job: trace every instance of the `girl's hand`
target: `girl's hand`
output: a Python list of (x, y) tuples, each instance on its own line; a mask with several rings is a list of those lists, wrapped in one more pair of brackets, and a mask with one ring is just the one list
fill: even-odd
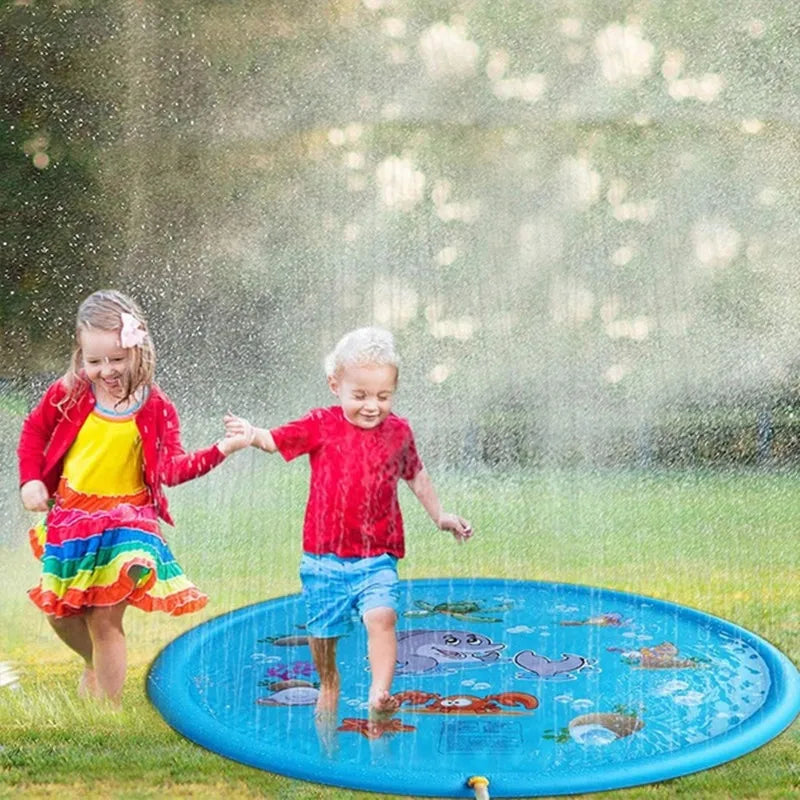
[(455, 539), (459, 542), (465, 541), (473, 535), (472, 527), (468, 521), (454, 514), (448, 513), (441, 513), (439, 520), (439, 528), (442, 530), (447, 530), (451, 531)]
[(236, 451), (250, 446), (253, 442), (255, 435), (255, 431), (253, 427), (247, 420), (235, 416), (229, 412), (223, 419), (225, 426), (225, 438), (217, 444), (222, 453), (226, 456)]
[(49, 494), (45, 485), (41, 480), (31, 480), (22, 485), (20, 492), (22, 503), (25, 509), (29, 511), (48, 511), (48, 506)]

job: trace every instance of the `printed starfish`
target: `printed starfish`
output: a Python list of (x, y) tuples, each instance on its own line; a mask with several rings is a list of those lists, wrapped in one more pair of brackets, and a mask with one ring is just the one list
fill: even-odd
[(344, 718), (341, 725), (338, 727), (338, 731), (347, 732), (355, 732), (360, 733), (365, 737), (369, 739), (378, 739), (384, 734), (415, 731), (415, 727), (403, 724), (398, 718), (394, 717), (384, 720), (374, 720), (355, 718)]

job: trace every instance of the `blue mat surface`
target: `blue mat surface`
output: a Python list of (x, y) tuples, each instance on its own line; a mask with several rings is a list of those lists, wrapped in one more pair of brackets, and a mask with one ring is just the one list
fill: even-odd
[(393, 690), (402, 704), (397, 715), (377, 728), (367, 721), (366, 702), (369, 680), (362, 626), (338, 642), (342, 695), (335, 729), (319, 731), (313, 721), (318, 682), (303, 627), (304, 607), (299, 595), (277, 598), (226, 614), (192, 629), (165, 648), (153, 664), (147, 681), (149, 697), (169, 724), (192, 741), (232, 759), (272, 772), (321, 783), (392, 794), (473, 797), (466, 780), (476, 774), (489, 778), (491, 797), (524, 797), (598, 791), (658, 781), (714, 766), (756, 749), (787, 727), (800, 711), (800, 673), (774, 646), (736, 625), (689, 608), (642, 596), (579, 585), (485, 579), (431, 579), (401, 582), (401, 607), (398, 622), (398, 664)]

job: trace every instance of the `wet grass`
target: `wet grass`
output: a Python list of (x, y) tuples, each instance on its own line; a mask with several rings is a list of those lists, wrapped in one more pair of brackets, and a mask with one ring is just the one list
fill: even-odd
[[(0, 587), (0, 660), (11, 660), (21, 674), (20, 689), (0, 689), (0, 797), (215, 798), (368, 799), (378, 795), (335, 789), (283, 778), (231, 762), (190, 743), (171, 730), (148, 704), (143, 687), (147, 666), (161, 647), (184, 629), (236, 607), (298, 590), (299, 534), (308, 475), (303, 464), (286, 465), (255, 453), (239, 457), (208, 478), (170, 491), (178, 528), (166, 532), (187, 573), (212, 596), (208, 609), (183, 621), (131, 611), (127, 617), (131, 668), (121, 715), (79, 701), (74, 694), (79, 668), (25, 596), (25, 589), (36, 581), (37, 566), (24, 547), (21, 514), (18, 543), (0, 549), (4, 579)], [(408, 554), (401, 567), (401, 577), (481, 575), (592, 584), (664, 598), (715, 614), (754, 631), (800, 663), (800, 552), (796, 527), (800, 514), (800, 485), (795, 474), (670, 472), (657, 473), (568, 471), (495, 476), (475, 474), (434, 474), (445, 505), (472, 519), (477, 535), (467, 546), (457, 546), (448, 535), (434, 530), (408, 491), (401, 494), (407, 526)], [(705, 799), (797, 797), (800, 787), (800, 723), (755, 752), (717, 768), (656, 785), (590, 795), (594, 798)]]

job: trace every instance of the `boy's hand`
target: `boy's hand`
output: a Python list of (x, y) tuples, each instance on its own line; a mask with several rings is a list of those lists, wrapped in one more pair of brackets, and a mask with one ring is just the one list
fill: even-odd
[(460, 542), (465, 541), (473, 535), (472, 527), (468, 521), (454, 514), (448, 513), (442, 513), (439, 519), (438, 525), (441, 530), (447, 530), (451, 531), (455, 539)]
[(255, 434), (254, 427), (246, 420), (229, 413), (224, 416), (223, 421), (225, 425), (225, 438), (218, 443), (218, 447), (225, 456), (250, 446), (253, 442)]
[(22, 502), (25, 509), (29, 511), (48, 511), (48, 504), (49, 494), (45, 485), (41, 480), (31, 480), (22, 485), (20, 492)]

